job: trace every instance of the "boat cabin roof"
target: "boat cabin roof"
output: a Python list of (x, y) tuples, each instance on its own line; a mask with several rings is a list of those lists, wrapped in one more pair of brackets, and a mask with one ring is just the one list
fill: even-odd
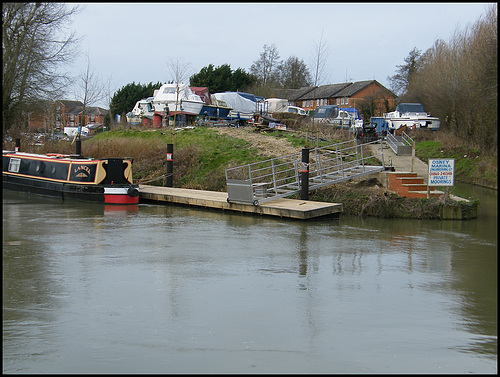
[(402, 103), (397, 106), (397, 110), (401, 113), (420, 113), (424, 112), (424, 109), (421, 103)]

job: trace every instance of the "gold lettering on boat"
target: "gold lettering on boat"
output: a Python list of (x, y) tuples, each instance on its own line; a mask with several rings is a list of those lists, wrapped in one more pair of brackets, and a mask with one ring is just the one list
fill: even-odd
[(81, 165), (77, 167), (76, 167), (73, 172), (74, 172), (76, 177), (90, 177), (91, 173), (89, 166)]

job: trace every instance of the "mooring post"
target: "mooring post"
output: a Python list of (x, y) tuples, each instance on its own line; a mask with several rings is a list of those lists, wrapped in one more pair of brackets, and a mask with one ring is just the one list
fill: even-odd
[(309, 188), (309, 149), (307, 148), (303, 148), (302, 150), (301, 173), (301, 199), (304, 200), (308, 200), (309, 198), (308, 194)]
[(75, 152), (77, 156), (81, 156), (81, 139), (78, 137), (75, 143)]
[(173, 187), (173, 144), (169, 143), (168, 145), (167, 143), (167, 153), (166, 176), (164, 186), (169, 187)]
[(20, 138), (16, 138), (15, 141), (15, 150), (16, 152), (20, 152), (20, 148), (21, 144)]

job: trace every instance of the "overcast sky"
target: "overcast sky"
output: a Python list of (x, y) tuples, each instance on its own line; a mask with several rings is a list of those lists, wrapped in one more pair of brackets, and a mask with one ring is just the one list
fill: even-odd
[[(73, 17), (72, 31), (82, 38), (81, 51), (89, 54), (92, 68), (102, 80), (111, 82), (112, 93), (130, 83), (165, 82), (172, 79), (167, 64), (173, 58), (189, 68), (188, 77), (210, 64), (216, 67), (227, 63), (234, 70), (241, 68), (249, 72), (252, 63), (259, 59), (264, 45), (275, 45), (282, 61), (293, 55), (303, 60), (309, 68), (315, 57), (315, 48), (322, 36), (327, 45), (327, 84), (374, 79), (389, 88), (387, 77), (392, 76), (414, 47), (424, 52), (440, 38), (448, 43), (455, 31), (462, 30), (486, 15), (489, 3), (106, 3), (81, 3), (82, 11)], [(86, 68), (86, 61), (82, 54), (74, 63), (71, 72), (76, 77)], [(107, 107), (103, 102), (97, 106)], [(69, 2), (68, 7), (77, 5)]]

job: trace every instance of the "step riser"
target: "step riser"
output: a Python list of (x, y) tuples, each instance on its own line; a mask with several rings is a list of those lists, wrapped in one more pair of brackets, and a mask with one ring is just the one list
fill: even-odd
[(422, 184), (424, 183), (424, 179), (422, 178), (408, 178), (404, 177), (406, 178), (397, 179), (400, 180), (402, 184)]
[[(409, 192), (404, 195), (401, 195), (408, 198), (427, 198), (427, 194), (422, 193), (418, 192)], [(430, 193), (430, 198), (437, 198), (443, 195), (443, 194)]]

